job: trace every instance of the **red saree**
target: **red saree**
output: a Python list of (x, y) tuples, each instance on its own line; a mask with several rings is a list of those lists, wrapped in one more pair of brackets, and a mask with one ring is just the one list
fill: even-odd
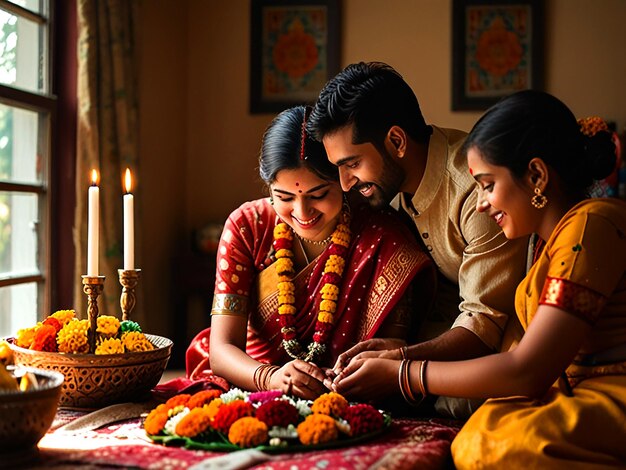
[[(429, 257), (421, 251), (412, 234), (391, 211), (373, 211), (367, 206), (352, 209), (351, 220), (352, 241), (346, 260), (332, 335), (320, 366), (331, 366), (339, 354), (360, 341), (374, 337), (381, 325), (390, 315), (417, 274), (424, 277), (424, 282), (434, 283), (435, 270)], [(283, 364), (291, 360), (281, 346), (281, 336), (277, 310), (278, 304), (277, 279), (272, 255), (273, 227), (280, 221), (266, 198), (246, 203), (231, 214), (226, 223), (218, 249), (216, 283), (212, 314), (247, 315), (248, 321), (247, 354), (262, 363)], [(295, 276), (297, 337), (304, 349), (312, 340), (320, 299), (318, 294), (325, 262), (330, 253), (326, 250)], [(187, 374), (193, 378), (209, 368), (209, 328), (199, 333), (192, 342), (187, 352)], [(397, 308), (394, 314), (409, 316), (408, 308)], [(408, 325), (410, 318), (396, 318), (397, 323)], [(419, 299), (425, 310), (430, 304), (430, 299)]]

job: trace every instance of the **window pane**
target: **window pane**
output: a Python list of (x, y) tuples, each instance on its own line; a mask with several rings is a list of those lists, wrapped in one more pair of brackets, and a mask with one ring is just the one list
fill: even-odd
[(18, 329), (35, 326), (37, 321), (38, 299), (38, 291), (36, 283), (28, 283), (0, 288), (0, 310), (2, 313), (0, 316), (0, 337), (14, 336)]
[(27, 19), (13, 15), (4, 10), (0, 9), (0, 83), (35, 92), (47, 92), (46, 74), (44, 69), (48, 66), (43, 55), (45, 37), (44, 31), (45, 25), (40, 25)]
[(42, 152), (38, 149), (40, 140), (39, 135), (39, 114), (35, 112), (0, 104), (0, 181), (34, 184), (40, 184), (43, 180), (43, 167), (40, 156)]
[(0, 276), (30, 274), (39, 273), (37, 258), (39, 254), (38, 245), (38, 196), (34, 194), (29, 194), (6, 192), (0, 192)]
[(10, 2), (36, 13), (42, 13), (42, 3), (38, 0), (7, 0), (10, 1)]

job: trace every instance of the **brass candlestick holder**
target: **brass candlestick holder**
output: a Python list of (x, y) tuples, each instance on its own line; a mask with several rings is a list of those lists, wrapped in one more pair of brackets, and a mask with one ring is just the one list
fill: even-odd
[(94, 276), (82, 275), (83, 291), (88, 297), (88, 316), (90, 327), (88, 336), (89, 346), (89, 352), (94, 353), (96, 348), (97, 328), (97, 321), (99, 313), (97, 300), (98, 296), (102, 293), (105, 279), (105, 276)]
[(135, 289), (139, 281), (141, 270), (137, 269), (128, 270), (122, 269), (118, 269), (119, 281), (122, 286), (122, 293), (120, 299), (120, 305), (122, 312), (122, 320), (129, 320), (132, 312), (136, 304), (136, 300)]

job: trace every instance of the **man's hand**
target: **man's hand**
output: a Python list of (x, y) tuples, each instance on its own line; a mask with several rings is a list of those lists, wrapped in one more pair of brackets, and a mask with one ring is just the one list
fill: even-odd
[(270, 389), (277, 389), (282, 391), (286, 394), (293, 395), (300, 398), (313, 400), (322, 394), (328, 392), (328, 388), (323, 384), (327, 374), (314, 364), (300, 360), (294, 360), (287, 363), (275, 372), (270, 379)]
[(391, 359), (400, 359), (401, 355), (399, 349), (407, 344), (405, 341), (397, 338), (374, 338), (359, 343), (343, 353), (339, 355), (335, 364), (333, 370), (336, 375), (340, 375), (349, 362), (357, 358), (363, 359), (368, 358), (383, 357)]

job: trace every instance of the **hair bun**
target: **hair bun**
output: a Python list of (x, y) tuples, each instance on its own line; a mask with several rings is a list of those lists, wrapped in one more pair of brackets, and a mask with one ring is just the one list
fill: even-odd
[(591, 117), (583, 118), (577, 120), (580, 130), (584, 137), (585, 149), (588, 167), (592, 177), (596, 180), (602, 179), (608, 176), (615, 168), (617, 158), (615, 145), (612, 138), (613, 134), (606, 122), (600, 117), (595, 116)]

